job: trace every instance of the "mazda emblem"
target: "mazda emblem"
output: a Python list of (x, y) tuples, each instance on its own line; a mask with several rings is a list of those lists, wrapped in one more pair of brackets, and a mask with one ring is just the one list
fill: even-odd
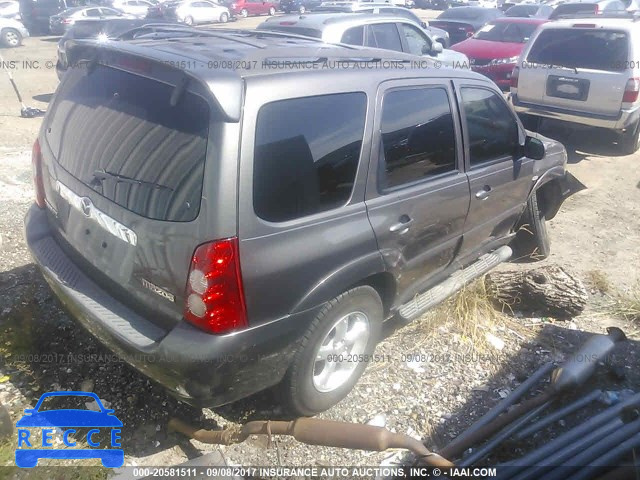
[(91, 201), (88, 197), (82, 197), (80, 200), (80, 204), (82, 213), (87, 217), (91, 217), (92, 202)]

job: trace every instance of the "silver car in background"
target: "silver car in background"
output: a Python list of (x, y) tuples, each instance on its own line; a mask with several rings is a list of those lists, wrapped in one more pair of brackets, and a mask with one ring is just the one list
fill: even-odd
[(231, 16), (228, 8), (212, 1), (204, 0), (188, 0), (169, 5), (165, 12), (166, 19), (175, 20), (190, 25), (219, 22), (220, 23), (227, 23)]
[(74, 25), (76, 21), (83, 20), (105, 20), (123, 18), (136, 18), (134, 15), (126, 14), (118, 9), (100, 6), (93, 6), (89, 7), (78, 7), (70, 8), (60, 13), (49, 18), (49, 29), (52, 34), (63, 34)]
[(439, 42), (434, 41), (422, 27), (414, 22), (396, 15), (363, 13), (355, 13), (347, 15), (340, 13), (317, 13), (305, 15), (287, 15), (270, 18), (258, 26), (258, 30), (277, 31), (319, 38), (328, 43), (340, 43), (398, 51), (426, 57), (436, 67), (445, 66), (457, 68), (469, 68), (469, 61), (466, 55), (443, 48)]
[(417, 15), (407, 8), (398, 6), (389, 3), (377, 1), (379, 2), (329, 2), (336, 4), (332, 6), (326, 5), (326, 2), (313, 11), (327, 12), (325, 13), (334, 12), (368, 13), (396, 15), (412, 21), (420, 25), (429, 35), (433, 40), (439, 43), (446, 49), (450, 46), (449, 34), (445, 30), (430, 26), (429, 24), (421, 19)]

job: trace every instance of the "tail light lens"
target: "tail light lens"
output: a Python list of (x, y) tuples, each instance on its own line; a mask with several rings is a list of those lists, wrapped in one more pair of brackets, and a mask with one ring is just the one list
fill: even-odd
[(184, 316), (186, 320), (208, 332), (216, 334), (221, 334), (244, 328), (248, 326), (242, 280), (240, 268), (238, 239), (236, 237), (203, 244), (196, 249), (192, 258), (185, 295), (185, 303)]
[(45, 208), (45, 198), (44, 183), (42, 169), (42, 155), (38, 139), (34, 143), (32, 150), (32, 169), (34, 186), (36, 195), (35, 202), (39, 208)]
[(632, 103), (637, 101), (639, 96), (640, 90), (640, 78), (630, 78), (627, 82), (625, 88), (623, 96), (622, 102), (627, 103)]
[(510, 87), (512, 88), (516, 88), (518, 87), (519, 67), (515, 66), (511, 74), (510, 83)]
[(599, 4), (597, 4), (595, 5), (595, 9), (594, 13), (597, 14), (599, 13)]

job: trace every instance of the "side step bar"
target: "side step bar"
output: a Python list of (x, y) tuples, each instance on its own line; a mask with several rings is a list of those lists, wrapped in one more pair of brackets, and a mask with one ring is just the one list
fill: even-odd
[(417, 295), (411, 300), (400, 307), (399, 312), (401, 317), (407, 320), (413, 320), (431, 308), (445, 300), (475, 279), (483, 275), (501, 263), (509, 259), (512, 255), (512, 249), (508, 246), (502, 246), (493, 252), (483, 255), (476, 261), (467, 267), (454, 273), (448, 278), (440, 284), (431, 289)]

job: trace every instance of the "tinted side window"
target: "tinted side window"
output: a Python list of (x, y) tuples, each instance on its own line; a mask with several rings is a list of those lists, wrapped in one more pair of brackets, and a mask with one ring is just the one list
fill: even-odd
[(370, 25), (367, 29), (367, 34), (366, 45), (371, 47), (397, 51), (402, 51), (402, 47), (401, 42), (396, 25), (393, 23), (386, 23), (384, 24), (376, 24)]
[(471, 165), (498, 158), (516, 155), (519, 145), (518, 127), (513, 114), (502, 99), (494, 92), (485, 89), (468, 87), (461, 89), (465, 117), (467, 126)]
[(362, 46), (364, 41), (364, 26), (360, 26), (358, 27), (354, 27), (349, 29), (345, 31), (341, 39), (341, 42), (346, 44)]
[(285, 221), (339, 207), (345, 204), (351, 195), (362, 145), (366, 108), (366, 95), (362, 93), (346, 93), (285, 100), (267, 104), (260, 109), (257, 122), (254, 161), (253, 192), (255, 213), (267, 221)]
[(382, 147), (385, 161), (381, 167), (379, 184), (383, 190), (455, 170), (456, 155), (453, 119), (447, 92), (444, 88), (431, 88), (398, 90), (389, 92), (384, 98), (382, 117)]

